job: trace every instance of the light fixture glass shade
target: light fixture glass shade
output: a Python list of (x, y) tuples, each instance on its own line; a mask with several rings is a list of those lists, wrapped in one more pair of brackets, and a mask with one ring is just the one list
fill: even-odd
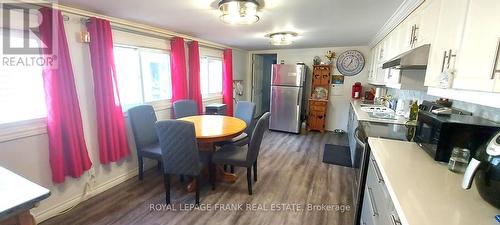
[(279, 33), (273, 33), (268, 35), (270, 39), (271, 44), (279, 46), (288, 45), (292, 44), (294, 40), (297, 35), (296, 33), (288, 32), (283, 32)]
[(255, 0), (223, 0), (219, 2), (219, 10), (222, 12), (220, 17), (223, 22), (231, 24), (253, 24), (259, 20), (257, 13), (259, 5)]

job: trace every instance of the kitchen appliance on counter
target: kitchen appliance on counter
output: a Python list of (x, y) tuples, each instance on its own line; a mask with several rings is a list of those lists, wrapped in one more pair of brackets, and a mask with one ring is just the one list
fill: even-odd
[(475, 183), (481, 197), (490, 204), (500, 209), (500, 132), (479, 148), (475, 157), (471, 161), (465, 173), (462, 185), (463, 189), (468, 189), (472, 186), (472, 181), (475, 177)]
[(293, 65), (281, 64), (272, 64), (271, 85), (271, 98), (270, 109), (271, 113), (269, 129), (294, 133), (300, 133), (302, 120), (304, 113), (304, 86), (306, 75), (307, 67), (302, 64)]
[(448, 162), (454, 147), (466, 148), (471, 150), (471, 154), (474, 155), (477, 148), (496, 132), (500, 131), (500, 124), (478, 117), (466, 115), (450, 114), (452, 115), (436, 115), (431, 112), (423, 111), (419, 111), (414, 141), (418, 143), (421, 147), (437, 161), (444, 162)]
[(431, 112), (435, 110), (442, 109), (447, 109), (451, 110), (450, 114), (467, 115), (473, 116), (472, 115), (472, 113), (467, 111), (451, 107), (447, 107), (436, 103), (424, 100), (420, 106), (419, 105), (419, 110), (422, 111)]

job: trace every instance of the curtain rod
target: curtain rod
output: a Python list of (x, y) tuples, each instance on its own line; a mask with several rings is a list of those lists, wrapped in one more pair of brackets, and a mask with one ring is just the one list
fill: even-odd
[(70, 7), (62, 5), (55, 3), (50, 3), (43, 1), (37, 1), (37, 2), (26, 0), (15, 0), (19, 2), (30, 4), (43, 7), (51, 7), (60, 10), (60, 11), (68, 13), (85, 17), (94, 17), (108, 20), (114, 27), (118, 27), (132, 31), (142, 32), (145, 34), (151, 34), (160, 36), (169, 39), (175, 37), (175, 36), (180, 37), (187, 41), (199, 41), (200, 46), (223, 50), (227, 48), (231, 48), (234, 50), (239, 50), (239, 49), (209, 41), (202, 40), (197, 38), (182, 34), (155, 27), (118, 18), (104, 15), (88, 11)]

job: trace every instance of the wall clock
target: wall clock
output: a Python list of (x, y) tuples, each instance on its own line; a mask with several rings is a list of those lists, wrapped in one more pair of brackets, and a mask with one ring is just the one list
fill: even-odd
[(353, 76), (359, 74), (363, 69), (365, 64), (365, 60), (361, 52), (354, 50), (349, 50), (340, 54), (338, 58), (336, 63), (338, 71), (342, 74), (346, 76)]

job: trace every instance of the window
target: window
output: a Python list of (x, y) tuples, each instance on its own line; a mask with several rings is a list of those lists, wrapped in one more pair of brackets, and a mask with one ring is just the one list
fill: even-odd
[(124, 111), (132, 106), (145, 103), (151, 103), (171, 99), (170, 59), (170, 56), (167, 52), (148, 48), (140, 48), (121, 46), (114, 46), (115, 61), (117, 76), (118, 88), (122, 105)]
[[(5, 65), (2, 63), (0, 67), (0, 124), (22, 121), (46, 117), (46, 111), (44, 87), (43, 83), (42, 68), (40, 65), (32, 64)], [(10, 46), (17, 47), (23, 46), (23, 37), (22, 31), (11, 30), (10, 35)], [(7, 55), (1, 52), (3, 59), (3, 63), (7, 59), (13, 59), (17, 62), (21, 62), (34, 55)], [(39, 46), (39, 42), (35, 39), (30, 39), (29, 42), (30, 47), (35, 47)], [(0, 31), (0, 43), (3, 43), (4, 33)]]
[(200, 61), (200, 81), (202, 96), (205, 97), (216, 94), (222, 94), (222, 76), (223, 64), (221, 59), (206, 57), (202, 57)]

